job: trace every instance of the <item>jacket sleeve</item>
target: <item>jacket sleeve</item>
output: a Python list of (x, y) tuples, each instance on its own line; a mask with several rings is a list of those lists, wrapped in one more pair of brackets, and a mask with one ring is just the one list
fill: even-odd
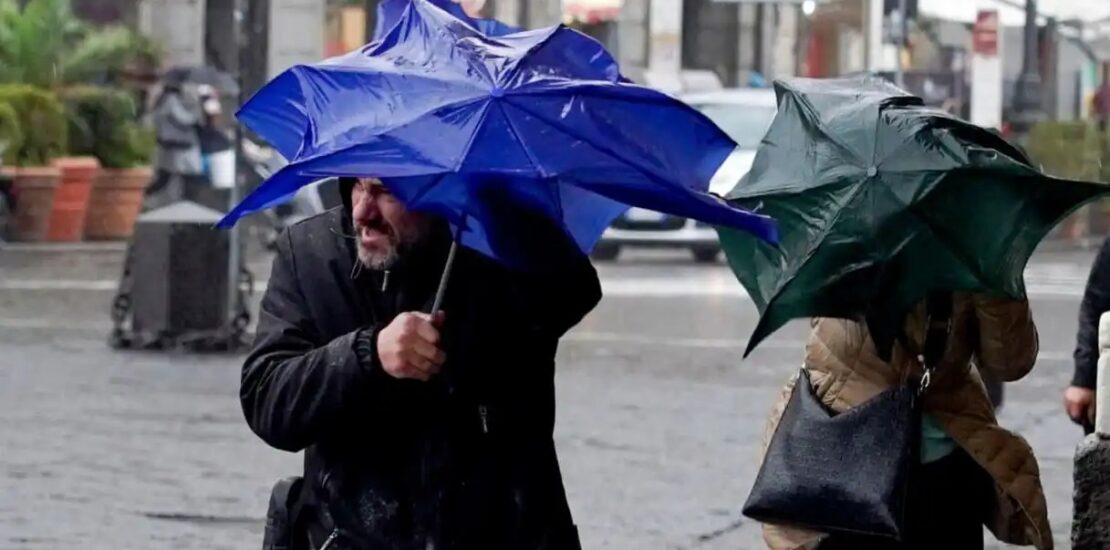
[(349, 421), (351, 406), (362, 401), (373, 377), (385, 375), (380, 366), (374, 346), (376, 330), (372, 328), (357, 330), (328, 342), (321, 342), (296, 278), (296, 263), (288, 234), (279, 242), (269, 285), (261, 305), (256, 342), (243, 367), (240, 397), (246, 419), (251, 429), (271, 446), (293, 452), (306, 448)]
[(166, 107), (169, 117), (178, 125), (182, 127), (189, 127), (196, 126), (200, 121), (200, 114), (195, 109), (191, 109), (191, 104), (187, 104), (185, 100), (179, 97), (174, 96), (167, 99)]
[(1077, 341), (1074, 357), (1075, 367), (1072, 385), (1091, 389), (1095, 388), (1097, 375), (1098, 347), (1098, 326), (1101, 315), (1110, 309), (1110, 238), (1103, 243), (1091, 269), (1080, 308)]
[(554, 337), (559, 338), (576, 325), (600, 302), (602, 292), (597, 272), (586, 255), (576, 252), (570, 254), (564, 269), (545, 280), (540, 307), (545, 311), (543, 326)]
[(988, 372), (1000, 381), (1009, 382), (1019, 380), (1031, 371), (1035, 363), (1039, 350), (1039, 339), (1028, 301), (1010, 299), (978, 294), (972, 296), (978, 327), (978, 346), (976, 352), (977, 363), (981, 369)]

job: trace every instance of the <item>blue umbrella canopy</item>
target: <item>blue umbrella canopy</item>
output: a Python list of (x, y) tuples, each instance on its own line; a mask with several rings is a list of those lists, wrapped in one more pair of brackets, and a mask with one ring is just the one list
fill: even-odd
[(625, 81), (611, 55), (595, 40), (562, 26), (492, 37), (424, 0), (410, 0), (399, 20), (382, 39), (360, 50), (316, 64), (292, 67), (268, 84), (240, 110), (239, 118), (291, 161), (228, 214), (221, 224), (227, 226), (249, 213), (278, 204), (302, 186), (326, 176), (377, 176), (411, 209), (435, 213), (462, 227), (462, 244), (512, 264), (514, 259), (495, 233), (505, 231), (482, 197), (499, 196), (553, 220), (587, 253), (613, 218), (632, 205), (745, 231), (771, 242), (778, 238), (774, 220), (736, 208), (707, 193), (709, 182), (736, 145), (704, 115), (668, 95)]
[[(449, 13), (458, 19), (469, 24), (481, 32), (490, 36), (500, 36), (517, 32), (521, 30), (492, 19), (472, 18), (468, 15), (460, 4), (451, 0), (427, 0), (433, 5)], [(412, 0), (381, 0), (378, 4), (375, 23), (374, 40), (380, 40), (401, 19)]]

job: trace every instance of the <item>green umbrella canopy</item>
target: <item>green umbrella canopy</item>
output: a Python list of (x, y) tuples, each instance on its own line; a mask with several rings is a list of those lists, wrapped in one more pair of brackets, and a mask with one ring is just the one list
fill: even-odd
[(873, 334), (883, 334), (879, 352), (886, 355), (904, 315), (930, 291), (959, 290), (1002, 294), (1018, 299), (1025, 298), (1023, 270), (1034, 249), (1056, 223), (1089, 200), (1110, 191), (1109, 185), (1058, 179), (1037, 171), (1025, 155), (996, 134), (924, 105), (921, 100), (880, 79), (867, 77), (829, 80), (799, 79), (775, 82), (779, 110), (756, 155), (752, 169), (726, 198), (735, 205), (775, 217), (780, 222), (781, 244), (778, 249), (737, 231), (718, 229), (732, 270), (748, 291), (762, 315), (745, 353), (793, 318), (828, 317), (866, 320)]

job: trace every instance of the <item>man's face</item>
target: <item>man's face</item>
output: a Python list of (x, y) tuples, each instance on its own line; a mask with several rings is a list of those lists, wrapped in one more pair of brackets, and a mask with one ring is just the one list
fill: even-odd
[(394, 265), (404, 250), (420, 240), (429, 232), (430, 221), (426, 216), (408, 211), (402, 203), (394, 197), (379, 180), (372, 178), (361, 178), (352, 189), (353, 223), (358, 245), (358, 257), (365, 266), (377, 270), (386, 269)]

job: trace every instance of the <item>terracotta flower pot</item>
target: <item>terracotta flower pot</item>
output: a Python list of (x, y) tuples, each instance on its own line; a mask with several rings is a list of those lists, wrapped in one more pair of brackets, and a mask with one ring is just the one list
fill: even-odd
[(55, 195), (61, 179), (61, 170), (56, 167), (20, 167), (15, 170), (13, 186), (16, 198), (16, 205), (14, 215), (14, 222), (11, 228), (12, 240), (36, 242), (47, 240), (49, 225), (54, 203)]
[(61, 182), (56, 192), (48, 232), (48, 240), (55, 242), (75, 242), (83, 239), (87, 213), (94, 180), (100, 169), (99, 161), (93, 157), (71, 157), (58, 160), (54, 163), (61, 171)]
[(153, 172), (149, 167), (127, 169), (102, 169), (94, 182), (85, 225), (85, 238), (89, 240), (123, 240), (131, 237), (135, 221), (142, 208), (145, 191), (152, 178)]

